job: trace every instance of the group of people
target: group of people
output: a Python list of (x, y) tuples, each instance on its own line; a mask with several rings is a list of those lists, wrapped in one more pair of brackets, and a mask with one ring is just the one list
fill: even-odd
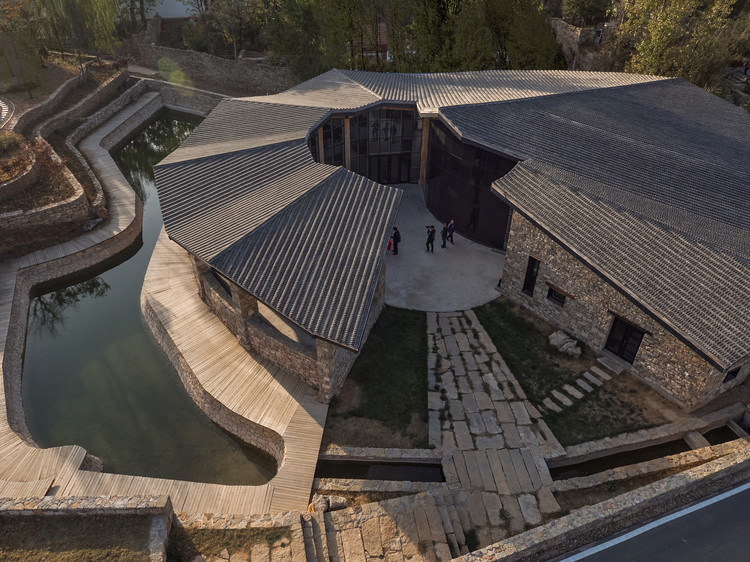
[[(455, 231), (455, 223), (453, 219), (448, 222), (444, 222), (440, 233), (442, 242), (441, 248), (447, 248), (447, 240), (452, 244), (454, 244), (453, 236)], [(434, 225), (426, 226), (427, 231), (426, 252), (434, 252), (434, 242), (436, 235), (436, 229)], [(389, 243), (389, 250), (392, 247), (393, 256), (398, 254), (398, 245), (401, 241), (401, 235), (397, 227), (393, 227), (393, 233), (391, 236), (391, 243)]]

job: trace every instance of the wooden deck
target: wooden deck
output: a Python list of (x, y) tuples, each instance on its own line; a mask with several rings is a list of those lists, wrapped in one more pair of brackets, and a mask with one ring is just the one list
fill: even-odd
[[(80, 148), (106, 188), (109, 196), (109, 219), (96, 229), (67, 242), (34, 252), (17, 259), (0, 263), (0, 379), (4, 380), (0, 387), (0, 497), (19, 497), (23, 495), (43, 495), (51, 489), (53, 493), (67, 485), (68, 481), (79, 468), (86, 454), (84, 449), (78, 446), (66, 446), (47, 449), (40, 449), (26, 443), (9, 427), (3, 370), (6, 364), (6, 349), (10, 326), (12, 305), (18, 271), (24, 268), (67, 257), (75, 262), (75, 255), (110, 239), (127, 228), (136, 218), (136, 195), (108, 153), (100, 145), (102, 138), (128, 119), (157, 94), (151, 94), (128, 106), (95, 131), (80, 144)], [(25, 326), (14, 326), (14, 329), (25, 329)]]
[[(195, 513), (254, 514), (306, 508), (310, 492), (328, 405), (318, 403), (304, 383), (261, 360), (256, 360), (240, 347), (235, 338), (199, 299), (190, 263), (185, 252), (162, 235), (151, 260), (144, 287), (144, 295), (205, 390), (235, 413), (277, 432), (285, 441), (285, 458), (276, 477), (264, 486), (229, 486), (134, 476), (88, 472), (79, 470), (86, 451), (78, 445), (40, 449), (26, 443), (8, 426), (4, 384), (0, 386), (0, 497), (38, 496), (47, 493), (63, 495), (169, 494), (176, 511)], [(157, 95), (150, 92), (129, 106), (81, 142), (79, 147), (109, 194), (110, 219), (98, 228), (71, 241), (0, 264), (0, 364), (4, 360), (17, 272), (23, 268), (74, 255), (99, 244), (122, 232), (136, 217), (136, 196), (110, 156), (100, 145), (103, 138)]]
[(262, 360), (255, 358), (240, 346), (236, 339), (199, 298), (197, 285), (187, 253), (168, 239), (163, 230), (151, 259), (144, 284), (143, 296), (156, 314), (185, 361), (203, 387), (214, 398), (234, 412), (281, 435), (285, 444), (285, 457), (278, 473), (268, 484), (261, 486), (228, 486), (152, 478), (79, 472), (63, 491), (64, 495), (117, 495), (143, 493), (170, 495), (176, 511), (192, 513), (208, 512), (229, 514), (274, 513), (293, 509), (304, 510), (308, 503), (328, 406), (318, 403), (305, 383)]

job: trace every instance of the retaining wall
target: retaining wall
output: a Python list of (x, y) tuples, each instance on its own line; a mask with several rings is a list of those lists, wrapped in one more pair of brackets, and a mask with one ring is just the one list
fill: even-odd
[(137, 45), (139, 52), (139, 62), (145, 66), (159, 70), (166, 80), (177, 81), (184, 75), (187, 80), (234, 91), (239, 90), (248, 96), (274, 94), (294, 86), (298, 81), (290, 70), (285, 67), (271, 65), (266, 62), (243, 59), (237, 60), (230, 60), (199, 52), (165, 47), (149, 44), (141, 43)]
[(23, 191), (32, 185), (37, 181), (40, 172), (37, 161), (32, 150), (28, 152), (31, 159), (23, 173), (12, 179), (0, 184), (0, 201), (8, 199)]

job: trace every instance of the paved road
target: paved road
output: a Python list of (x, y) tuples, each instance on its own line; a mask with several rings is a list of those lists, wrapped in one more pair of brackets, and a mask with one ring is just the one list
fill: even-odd
[(678, 562), (729, 562), (750, 560), (750, 484), (746, 484), (735, 489), (670, 515), (588, 550), (564, 559), (568, 562), (583, 560), (587, 562), (635, 562), (639, 561)]

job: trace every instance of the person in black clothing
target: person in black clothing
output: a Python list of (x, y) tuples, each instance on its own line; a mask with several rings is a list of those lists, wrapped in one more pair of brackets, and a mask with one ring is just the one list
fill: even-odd
[(455, 231), (455, 226), (454, 219), (451, 219), (447, 226), (448, 230), (448, 234), (447, 239), (450, 241), (452, 245), (454, 244), (453, 235)]
[(434, 243), (435, 235), (436, 231), (434, 225), (426, 226), (427, 230), (427, 234), (426, 251), (430, 252), (434, 252)]
[(393, 227), (393, 233), (391, 236), (391, 238), (393, 242), (393, 255), (397, 255), (398, 253), (398, 245), (401, 240), (401, 236), (399, 231), (397, 227)]
[(441, 233), (442, 244), (441, 248), (446, 248), (446, 241), (448, 237), (448, 225), (444, 221), (443, 226)]

